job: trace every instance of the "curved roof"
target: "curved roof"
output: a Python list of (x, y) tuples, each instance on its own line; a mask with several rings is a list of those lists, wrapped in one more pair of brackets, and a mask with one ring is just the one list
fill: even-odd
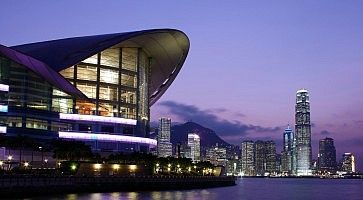
[(45, 63), (57, 72), (74, 65), (99, 52), (116, 45), (121, 45), (139, 47), (143, 49), (152, 59), (151, 67), (150, 88), (149, 92), (150, 106), (157, 101), (171, 84), (180, 70), (187, 56), (190, 45), (188, 37), (181, 31), (173, 29), (155, 29), (132, 32), (101, 35), (80, 37), (63, 39), (27, 44), (10, 47), (16, 50), (33, 57)]
[(0, 46), (0, 54), (3, 55), (8, 58), (17, 63), (22, 65), (37, 74), (49, 83), (56, 87), (73, 96), (84, 99), (88, 99), (86, 95), (85, 95), (79, 90), (75, 87), (61, 75), (57, 72), (50, 68), (49, 66), (42, 62), (38, 60), (26, 55), (5, 46), (1, 45)]

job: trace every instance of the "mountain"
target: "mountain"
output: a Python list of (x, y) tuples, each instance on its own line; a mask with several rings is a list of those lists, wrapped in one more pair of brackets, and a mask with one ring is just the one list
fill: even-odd
[(230, 146), (230, 144), (229, 144), (219, 137), (214, 131), (210, 129), (193, 122), (185, 122), (187, 123), (175, 125), (171, 127), (171, 142), (174, 144), (183, 143), (187, 143), (187, 137), (188, 133), (195, 133), (199, 135), (200, 137), (201, 142), (201, 146), (206, 147), (210, 147), (218, 143), (219, 146)]

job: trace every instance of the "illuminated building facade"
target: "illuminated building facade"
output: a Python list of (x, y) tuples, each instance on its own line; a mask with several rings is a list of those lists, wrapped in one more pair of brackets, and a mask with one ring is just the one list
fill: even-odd
[(300, 176), (312, 175), (311, 164), (312, 159), (311, 140), (311, 135), (310, 112), (310, 106), (309, 95), (308, 90), (302, 89), (297, 91), (296, 95), (295, 116), (295, 147), (294, 151), (296, 158), (296, 163), (294, 171), (294, 174)]
[(190, 149), (190, 157), (188, 158), (191, 158), (193, 162), (199, 162), (200, 160), (200, 139), (199, 135), (198, 135), (194, 133), (189, 133), (188, 136), (188, 145)]
[(252, 141), (246, 140), (241, 143), (241, 174), (245, 176), (251, 176), (255, 175), (254, 156), (254, 142)]
[(142, 31), (70, 38), (27, 44), (11, 47), (0, 46), (0, 131), (8, 136), (20, 134), (32, 137), (45, 142), (57, 137), (68, 139), (81, 140), (91, 145), (94, 151), (126, 151), (145, 150), (149, 147), (157, 144), (156, 140), (149, 139), (150, 106), (156, 102), (171, 84), (180, 70), (186, 58), (189, 48), (189, 40), (183, 32), (171, 29), (157, 29)]
[(266, 158), (265, 160), (266, 164), (265, 173), (267, 172), (267, 173), (271, 174), (276, 172), (276, 145), (274, 141), (266, 141), (265, 144), (265, 154)]
[(355, 156), (351, 153), (344, 153), (343, 156), (341, 164), (341, 170), (345, 172), (352, 173), (356, 172), (356, 167), (355, 162), (356, 164)]
[(281, 156), (281, 170), (283, 173), (290, 174), (292, 173), (293, 165), (293, 157), (294, 139), (294, 134), (289, 125), (285, 130), (283, 134), (283, 150)]
[(324, 138), (326, 139), (321, 139), (319, 142), (319, 147), (318, 162), (318, 166), (317, 166), (319, 171), (324, 171), (335, 172), (336, 170), (337, 165), (336, 158), (336, 150), (334, 144), (334, 140), (331, 138)]
[(167, 157), (172, 156), (172, 144), (170, 141), (170, 135), (171, 123), (171, 119), (169, 118), (160, 118), (159, 120), (159, 124), (158, 136), (157, 138), (158, 142), (157, 149), (159, 158), (160, 157)]

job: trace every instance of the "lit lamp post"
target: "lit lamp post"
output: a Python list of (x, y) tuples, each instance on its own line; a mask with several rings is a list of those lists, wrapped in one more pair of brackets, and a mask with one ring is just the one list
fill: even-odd
[(8, 161), (8, 170), (10, 170), (11, 166), (11, 161), (12, 163), (13, 156), (10, 155), (7, 157)]
[(4, 162), (0, 160), (0, 168), (3, 169)]
[(167, 169), (170, 174), (171, 168), (171, 164), (168, 164), (168, 168)]
[(39, 151), (41, 151), (41, 166), (43, 169), (43, 162), (44, 158), (43, 153), (43, 147), (41, 146), (37, 147), (39, 148)]

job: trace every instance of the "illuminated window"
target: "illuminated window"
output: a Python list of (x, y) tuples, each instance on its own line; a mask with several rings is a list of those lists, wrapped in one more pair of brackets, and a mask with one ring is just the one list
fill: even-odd
[(137, 52), (138, 52), (137, 48), (122, 48), (122, 68), (125, 69), (133, 71), (137, 71)]
[(100, 88), (99, 95), (99, 99), (109, 100), (113, 101), (117, 101), (118, 94), (117, 89), (117, 87), (108, 86), (106, 87), (101, 86)]
[(102, 69), (101, 67), (100, 72), (100, 82), (106, 83), (117, 84), (119, 83), (119, 76), (118, 71), (109, 69)]
[(133, 75), (121, 74), (121, 85), (130, 87), (135, 88), (136, 88), (136, 86), (137, 80), (135, 75)]
[(46, 122), (48, 121), (43, 120), (28, 118), (26, 120), (26, 128), (31, 128), (38, 129), (47, 130), (48, 123)]
[(6, 122), (6, 124), (10, 127), (22, 127), (22, 118), (20, 117), (7, 117)]
[(101, 53), (101, 65), (110, 66), (110, 67), (114, 67), (118, 68), (119, 67), (120, 51), (118, 48), (114, 49), (110, 48), (112, 49), (107, 49), (102, 52)]
[(70, 67), (59, 72), (63, 77), (73, 79), (74, 73), (74, 67), (72, 67), (74, 66)]
[(81, 80), (85, 80), (96, 81), (97, 79), (97, 68), (92, 66), (78, 65), (77, 68), (77, 79)]
[(76, 109), (78, 113), (78, 114), (87, 115), (95, 115), (96, 113), (96, 105), (94, 103), (79, 101), (77, 101), (76, 104)]
[(61, 91), (57, 89), (53, 89), (53, 96), (63, 96), (61, 97), (71, 96), (67, 94), (62, 91)]
[(96, 85), (94, 84), (82, 83), (78, 83), (77, 86), (77, 88), (89, 98), (94, 98), (95, 100), (96, 96)]
[(52, 110), (57, 112), (66, 113), (73, 113), (72, 110), (73, 105), (73, 101), (72, 99), (60, 98), (53, 98), (52, 103)]
[(97, 64), (98, 64), (98, 55), (96, 54), (88, 58), (83, 61), (84, 63)]
[(120, 107), (120, 117), (125, 118), (132, 119), (136, 119), (136, 108), (124, 107)]
[(103, 116), (108, 116), (112, 117), (117, 116), (117, 104), (112, 105), (107, 103), (100, 103), (99, 110), (100, 115)]
[(136, 92), (133, 91), (121, 90), (121, 102), (124, 103), (136, 104)]

